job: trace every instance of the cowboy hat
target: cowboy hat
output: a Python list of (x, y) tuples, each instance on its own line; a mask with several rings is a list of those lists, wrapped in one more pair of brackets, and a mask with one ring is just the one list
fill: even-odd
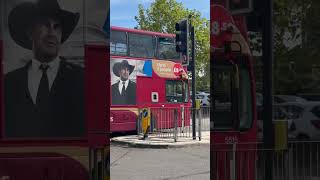
[(116, 76), (120, 77), (119, 73), (119, 69), (120, 70), (124, 68), (127, 67), (129, 71), (129, 73), (130, 75), (133, 71), (135, 67), (135, 66), (129, 64), (127, 60), (123, 60), (120, 64), (120, 62), (114, 64), (113, 68), (113, 72)]
[(74, 13), (61, 9), (57, 1), (58, 0), (39, 0), (35, 3), (31, 2), (26, 2), (19, 4), (10, 11), (8, 18), (8, 25), (10, 34), (12, 38), (16, 43), (24, 48), (31, 50), (32, 48), (32, 41), (29, 36), (28, 30), (32, 24), (36, 22), (39, 18), (43, 18), (50, 17), (55, 18), (60, 21), (62, 30), (61, 44), (62, 43), (67, 40), (69, 36), (77, 25), (79, 18), (79, 13)]

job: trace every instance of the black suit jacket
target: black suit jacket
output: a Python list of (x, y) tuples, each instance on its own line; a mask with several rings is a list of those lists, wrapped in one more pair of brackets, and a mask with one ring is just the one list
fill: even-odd
[(41, 114), (38, 108), (33, 102), (28, 89), (28, 69), (31, 64), (31, 61), (25, 66), (9, 73), (5, 75), (5, 135), (7, 137), (21, 138), (36, 137), (85, 137), (85, 123), (84, 90), (84, 72), (82, 68), (61, 60), (57, 75), (50, 90), (49, 109), (45, 116)]
[(123, 95), (120, 94), (119, 89), (119, 85), (120, 81), (112, 85), (112, 105), (135, 105), (136, 103), (136, 83), (133, 82), (129, 80), (128, 86), (127, 87)]

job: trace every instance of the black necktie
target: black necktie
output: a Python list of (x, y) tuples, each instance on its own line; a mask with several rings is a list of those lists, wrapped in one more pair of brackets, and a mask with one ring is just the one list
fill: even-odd
[(122, 85), (121, 95), (124, 95), (125, 91), (125, 82), (122, 82), (123, 86)]
[(38, 107), (45, 108), (48, 106), (49, 100), (49, 84), (47, 75), (47, 71), (49, 67), (49, 65), (45, 64), (41, 64), (39, 68), (41, 71), (42, 69), (42, 75), (39, 86), (36, 99), (36, 103)]

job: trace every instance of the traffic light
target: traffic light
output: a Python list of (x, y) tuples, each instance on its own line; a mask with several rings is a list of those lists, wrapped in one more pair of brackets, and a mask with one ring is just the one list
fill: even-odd
[(253, 0), (227, 0), (227, 8), (231, 13), (232, 14), (239, 14), (248, 13), (252, 12), (253, 8)]
[(253, 2), (253, 9), (252, 13), (247, 14), (247, 27), (248, 31), (253, 31), (255, 32), (262, 31), (264, 21), (265, 11), (266, 11), (265, 7), (265, 3), (261, 1), (256, 0), (254, 1)]
[(189, 23), (187, 19), (183, 19), (185, 20), (181, 20), (178, 24), (177, 22), (175, 27), (176, 31), (176, 51), (182, 53), (182, 56), (184, 56), (188, 57), (188, 52), (189, 48), (188, 44), (189, 34)]

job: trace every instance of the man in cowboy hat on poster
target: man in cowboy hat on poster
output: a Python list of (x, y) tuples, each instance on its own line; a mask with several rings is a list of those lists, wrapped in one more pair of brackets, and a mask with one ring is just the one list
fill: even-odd
[(51, 138), (68, 137), (84, 137), (86, 133), (85, 129), (84, 106), (84, 73), (82, 68), (67, 62), (58, 56), (61, 44), (67, 40), (69, 36), (75, 28), (79, 19), (79, 13), (74, 13), (61, 9), (57, 0), (39, 0), (36, 2), (26, 2), (19, 4), (12, 9), (8, 17), (8, 26), (11, 37), (15, 43), (24, 48), (32, 51), (34, 57), (23, 67), (10, 72), (5, 75), (5, 136), (9, 138), (42, 138), (47, 137)]
[(129, 64), (127, 60), (123, 60), (122, 62), (115, 63), (113, 67), (113, 73), (117, 76), (119, 77), (119, 81), (116, 83), (112, 85), (112, 104), (115, 105), (135, 105), (136, 103), (136, 83), (130, 80), (129, 79), (129, 75), (133, 72), (134, 68), (134, 66)]

